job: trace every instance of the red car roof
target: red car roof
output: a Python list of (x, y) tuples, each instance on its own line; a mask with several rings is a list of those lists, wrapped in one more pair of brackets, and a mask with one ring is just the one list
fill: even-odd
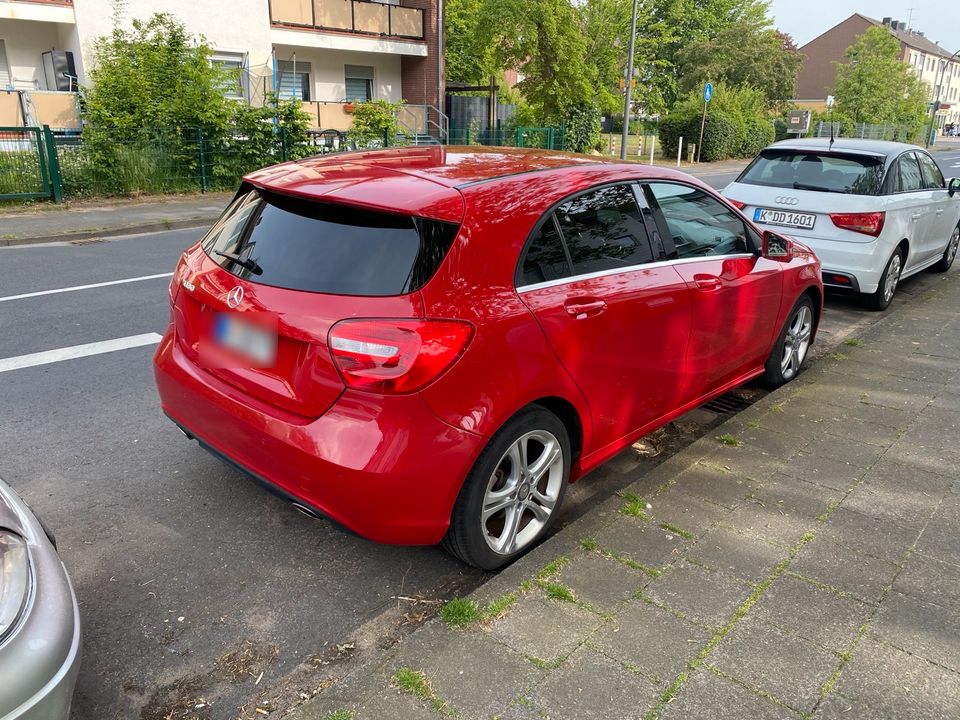
[(302, 197), (321, 198), (387, 211), (407, 213), (459, 223), (463, 214), (463, 198), (458, 188), (529, 173), (570, 168), (573, 176), (595, 174), (606, 176), (626, 173), (635, 178), (654, 177), (661, 178), (686, 177), (670, 169), (617, 162), (612, 159), (555, 151), (491, 147), (454, 147), (431, 145), (318, 156), (273, 166), (248, 175), (244, 180), (256, 186)]

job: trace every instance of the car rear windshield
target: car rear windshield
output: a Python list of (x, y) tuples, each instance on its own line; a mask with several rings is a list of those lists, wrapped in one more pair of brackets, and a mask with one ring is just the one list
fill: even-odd
[(214, 261), (236, 276), (255, 283), (297, 290), (344, 295), (381, 296), (398, 295), (418, 290), (433, 276), (449, 249), (458, 229), (457, 225), (404, 215), (378, 212), (331, 203), (295, 198), (258, 189), (241, 192), (203, 241), (203, 248)]
[(883, 177), (884, 164), (882, 159), (863, 155), (824, 153), (793, 150), (768, 150), (762, 152), (739, 177), (737, 182), (783, 188), (863, 195), (876, 195), (880, 193)]

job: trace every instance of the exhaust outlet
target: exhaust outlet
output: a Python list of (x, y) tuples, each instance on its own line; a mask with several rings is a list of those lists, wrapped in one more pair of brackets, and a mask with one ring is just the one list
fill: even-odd
[(292, 507), (301, 513), (307, 516), (318, 520), (321, 516), (315, 511), (308, 507), (296, 502), (291, 502)]

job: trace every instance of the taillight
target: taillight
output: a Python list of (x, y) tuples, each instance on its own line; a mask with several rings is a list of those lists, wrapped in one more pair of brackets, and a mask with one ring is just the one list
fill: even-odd
[(743, 210), (746, 206), (746, 203), (728, 198), (727, 199), (728, 202), (739, 210)]
[(386, 394), (398, 394), (415, 392), (430, 383), (450, 367), (465, 349), (473, 334), (473, 326), (466, 322), (447, 320), (351, 319), (339, 322), (331, 328), (329, 335), (329, 347), (335, 364), (345, 384), (353, 389)]
[(182, 253), (180, 257), (171, 278), (168, 288), (168, 292), (171, 304), (175, 301), (183, 277), (186, 269), (186, 253)]
[(835, 226), (845, 229), (869, 235), (876, 237), (880, 235), (884, 226), (885, 218), (885, 212), (874, 212), (870, 213), (850, 213), (830, 214), (830, 217)]

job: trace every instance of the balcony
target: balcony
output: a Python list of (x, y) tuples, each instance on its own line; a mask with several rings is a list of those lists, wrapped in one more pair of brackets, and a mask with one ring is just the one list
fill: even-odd
[(423, 13), (421, 9), (364, 0), (272, 0), (270, 4), (271, 22), (275, 27), (288, 28), (303, 28), (341, 33), (352, 33), (386, 39), (409, 40), (424, 40)]
[(73, 0), (0, 0), (0, 20), (22, 20), (69, 24), (75, 24)]

